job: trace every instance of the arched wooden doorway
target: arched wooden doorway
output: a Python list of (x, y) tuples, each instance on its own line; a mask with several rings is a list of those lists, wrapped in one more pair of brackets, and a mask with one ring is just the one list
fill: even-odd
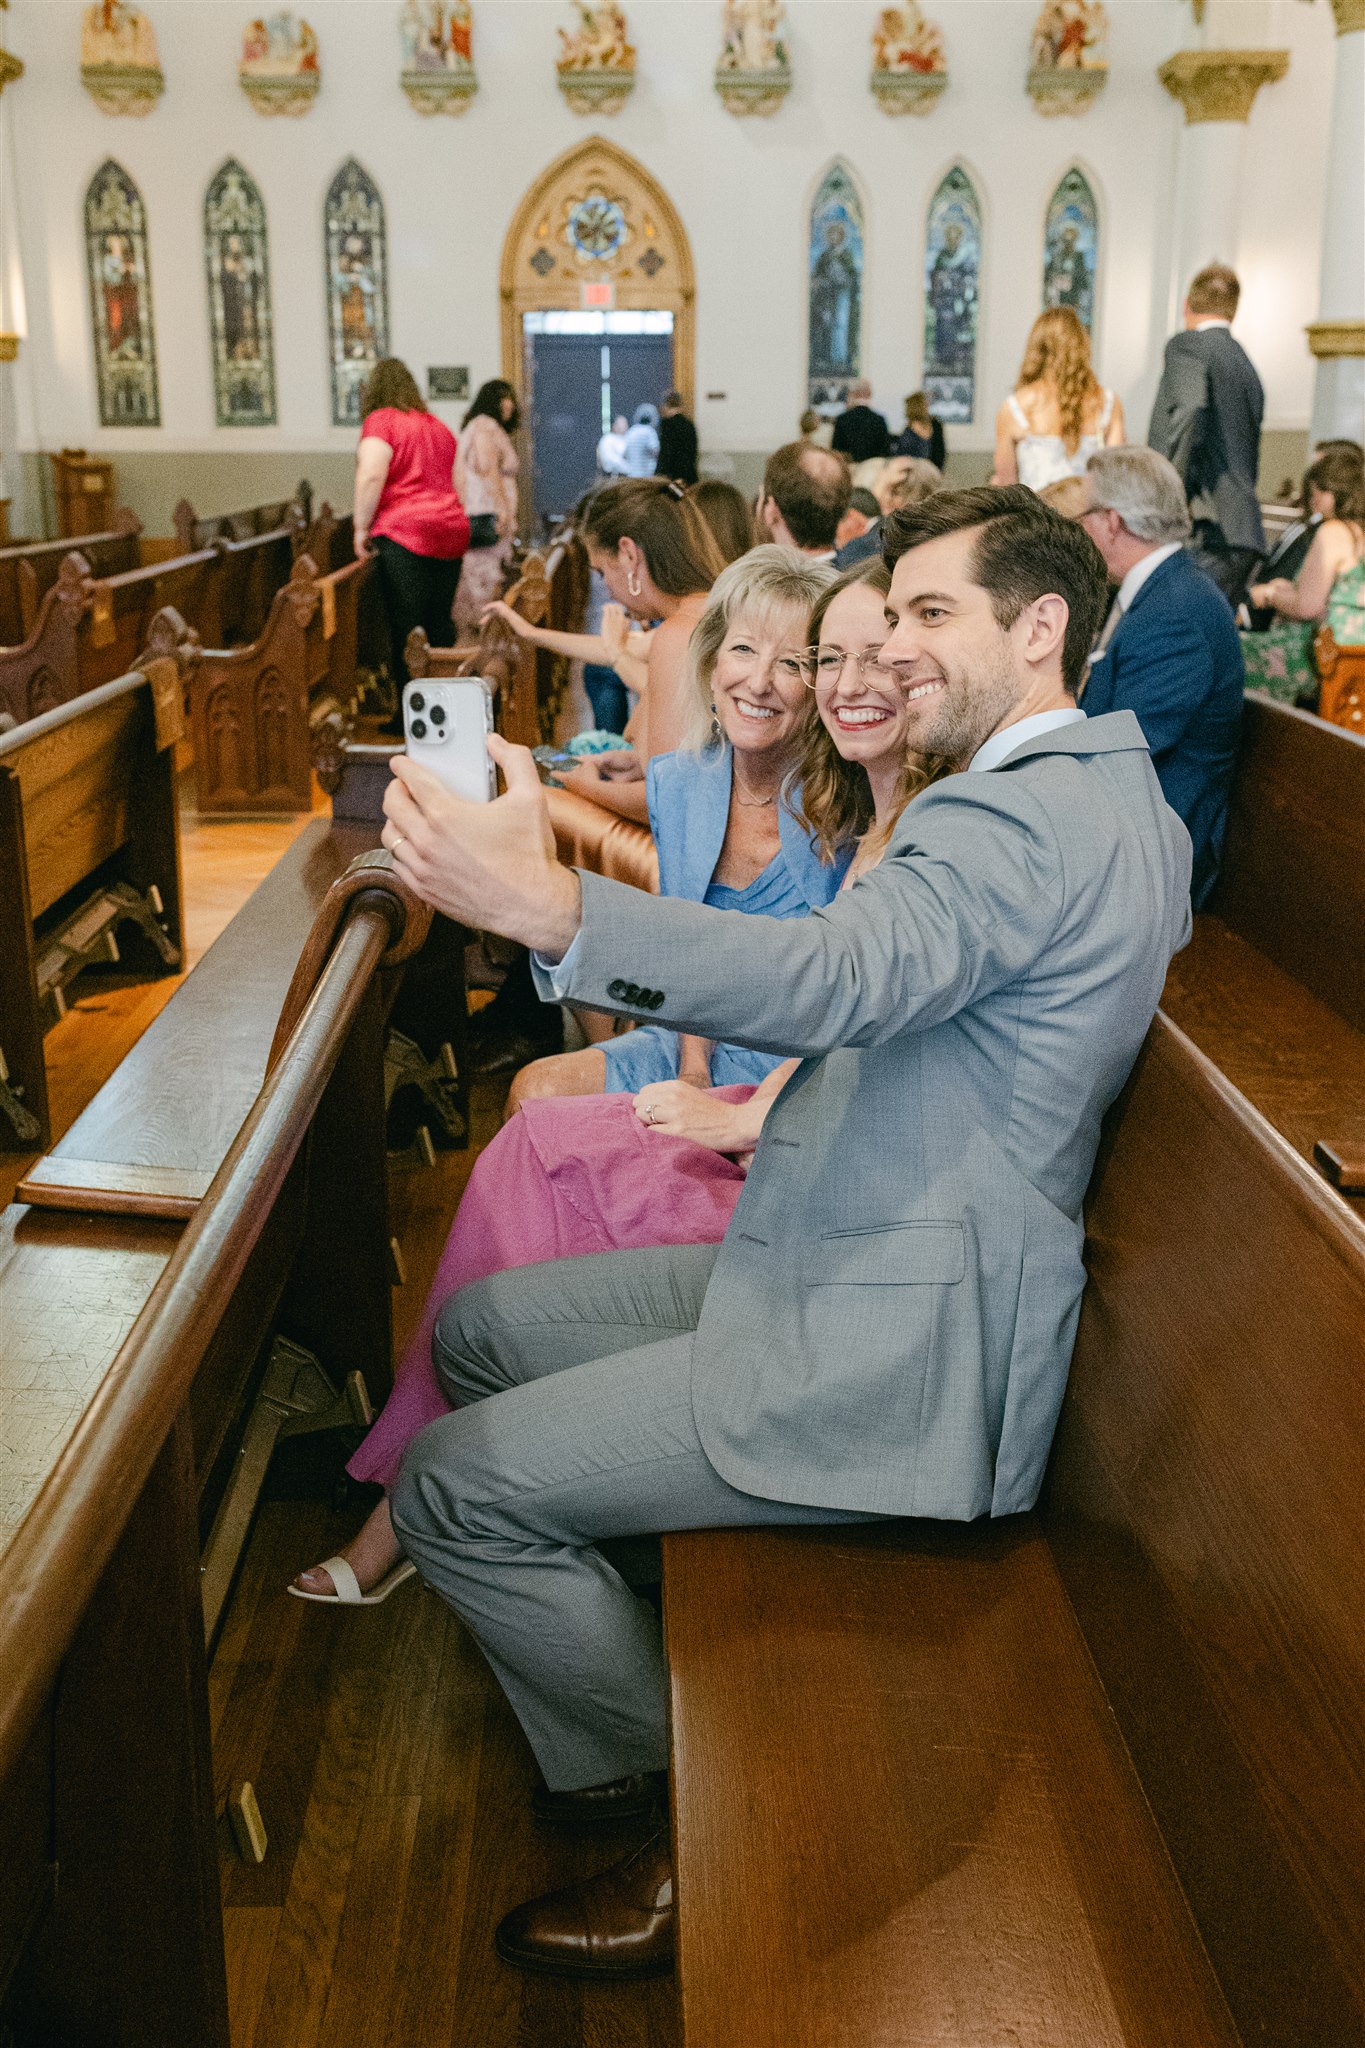
[[(592, 138), (574, 147), (548, 166), (522, 199), (505, 238), (500, 277), (503, 375), (523, 391), (529, 389), (527, 315), (577, 314), (668, 315), (672, 323), (670, 380), (693, 408), (695, 372), (695, 279), (690, 244), (673, 202), (639, 162), (603, 138)], [(527, 467), (528, 494), (534, 456)], [(526, 494), (522, 510), (532, 511)]]

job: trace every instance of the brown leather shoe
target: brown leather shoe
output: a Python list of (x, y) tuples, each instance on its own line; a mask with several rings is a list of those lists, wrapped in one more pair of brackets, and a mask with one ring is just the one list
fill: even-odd
[(540, 1782), (532, 1793), (532, 1810), (537, 1819), (568, 1828), (586, 1829), (653, 1815), (657, 1809), (662, 1811), (666, 1801), (666, 1773), (638, 1773), (604, 1784), (572, 1791), (553, 1791)]
[(616, 1980), (648, 1977), (671, 1971), (674, 1957), (674, 1920), (672, 1867), (668, 1831), (661, 1829), (631, 1856), (586, 1882), (528, 1901), (504, 1917), (495, 1934), (495, 1951), (504, 1961), (524, 1970)]

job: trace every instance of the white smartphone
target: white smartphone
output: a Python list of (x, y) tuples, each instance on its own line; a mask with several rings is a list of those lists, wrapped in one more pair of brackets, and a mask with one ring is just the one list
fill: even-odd
[(487, 802), (496, 796), (496, 769), (487, 752), (487, 739), (494, 725), (491, 689), (485, 679), (475, 678), (411, 681), (404, 687), (403, 704), (407, 756), (431, 770), (452, 793), (468, 801)]

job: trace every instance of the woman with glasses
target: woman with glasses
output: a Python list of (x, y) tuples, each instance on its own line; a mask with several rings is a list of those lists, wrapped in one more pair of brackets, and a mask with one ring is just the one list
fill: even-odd
[[(402, 1357), (388, 1404), (348, 1468), (352, 1476), (393, 1486), (408, 1441), (450, 1408), (431, 1365), (431, 1341), (438, 1314), (457, 1289), (495, 1272), (546, 1260), (661, 1244), (718, 1243), (728, 1226), (768, 1109), (798, 1062), (769, 1060), (762, 1082), (715, 1088), (670, 1078), (648, 1083), (634, 1095), (602, 1094), (595, 1099), (529, 1100), (485, 1150), (474, 1167), (417, 1328)], [(766, 546), (722, 577), (693, 656), (699, 694), (709, 676), (715, 692), (698, 699), (725, 726), (727, 694), (758, 707), (796, 688), (795, 676), (781, 675), (771, 687), (758, 680), (764, 650), (769, 667), (798, 656), (807, 709), (788, 766), (783, 808), (823, 862), (826, 901), (878, 862), (905, 805), (939, 768), (908, 751), (905, 686), (879, 659), (889, 575), (880, 560), (831, 583), (782, 550)], [(394, 1536), (386, 1498), (342, 1554), (300, 1575), (291, 1592), (339, 1605), (381, 1599), (411, 1573)], [(776, 765), (739, 741), (730, 745), (729, 785), (762, 794), (760, 778)], [(799, 577), (811, 579), (805, 612), (794, 619), (785, 608)], [(707, 772), (721, 775), (724, 744), (715, 744)], [(675, 875), (684, 878), (696, 855), (683, 848)], [(736, 574), (762, 556), (753, 585)]]

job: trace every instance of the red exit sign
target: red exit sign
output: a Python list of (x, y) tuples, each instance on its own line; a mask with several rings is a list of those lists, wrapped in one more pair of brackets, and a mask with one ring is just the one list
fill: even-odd
[(614, 286), (609, 280), (598, 282), (582, 282), (581, 287), (581, 306), (583, 310), (611, 310), (614, 306)]

